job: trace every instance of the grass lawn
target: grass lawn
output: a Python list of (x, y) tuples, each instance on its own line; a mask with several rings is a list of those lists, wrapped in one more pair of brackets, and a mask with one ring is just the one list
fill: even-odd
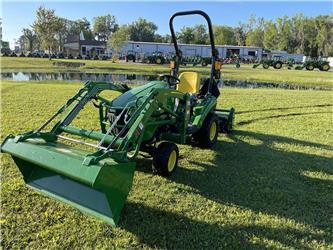
[[(234, 65), (223, 65), (222, 70), (222, 75), (223, 79), (257, 82), (285, 83), (299, 85), (329, 87), (333, 88), (333, 71), (323, 72), (316, 70), (312, 71), (312, 72), (304, 70), (300, 71), (284, 69), (279, 70), (271, 69), (266, 70), (261, 67), (253, 70), (252, 65), (241, 65), (241, 69), (237, 69)], [(169, 72), (169, 65), (153, 65), (138, 63), (113, 63), (109, 61), (62, 60), (63, 61), (83, 62), (87, 64), (80, 68), (79, 71), (90, 72), (108, 72), (125, 73), (156, 74)], [(1, 69), (3, 72), (18, 71), (50, 72), (57, 71), (70, 71), (64, 67), (57, 67), (52, 65), (53, 61), (59, 61), (59, 59), (50, 60), (42, 58), (19, 58), (1, 57)], [(208, 75), (210, 67), (194, 67), (188, 66), (186, 67), (182, 67), (181, 70), (192, 70), (200, 72), (205, 75)]]
[[(29, 248), (33, 249), (58, 248), (166, 248), (177, 249), (190, 248), (195, 249), (208, 248), (251, 249), (255, 248), (318, 249), (333, 249), (332, 221), (333, 202), (332, 103), (333, 91), (300, 91), (269, 89), (223, 89), (218, 103), (219, 107), (235, 107), (237, 111), (235, 131), (229, 135), (220, 135), (214, 150), (204, 150), (186, 145), (180, 147), (180, 166), (171, 178), (155, 177), (151, 172), (151, 160), (139, 158), (132, 189), (122, 213), (119, 228), (113, 228), (70, 207), (39, 195), (26, 187), (17, 168), (8, 154), (2, 154), (2, 214), (0, 220), (2, 231), (1, 247), (6, 248)], [(15, 134), (36, 128), (81, 87), (81, 84), (2, 82), (2, 127), (1, 140), (9, 133)], [(96, 123), (97, 111), (91, 104), (84, 110), (85, 116), (78, 120), (79, 125), (88, 127)]]

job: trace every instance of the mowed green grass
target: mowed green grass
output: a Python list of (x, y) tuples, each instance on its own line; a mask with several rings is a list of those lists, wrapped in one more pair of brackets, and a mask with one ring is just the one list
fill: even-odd
[[(151, 174), (151, 160), (139, 158), (132, 189), (122, 213), (119, 227), (113, 228), (68, 206), (39, 195), (25, 186), (21, 176), (8, 154), (2, 154), (2, 206), (1, 208), (2, 248), (29, 248), (34, 249), (57, 248), (127, 248), (214, 249), (218, 248), (239, 249), (273, 248), (284, 249), (333, 249), (332, 220), (333, 203), (332, 118), (333, 112), (332, 105), (333, 91), (301, 91), (266, 89), (223, 89), (218, 102), (218, 108), (234, 106), (237, 110), (235, 131), (229, 135), (220, 135), (216, 146), (211, 150), (205, 150), (187, 145), (181, 145), (179, 167), (170, 179)], [(79, 84), (58, 84), (2, 82), (2, 139), (9, 133), (15, 134), (35, 128), (48, 118), (72, 95), (80, 88)], [(86, 127), (95, 126), (96, 109), (90, 104), (76, 123)]]
[[(3, 72), (14, 71), (32, 71), (39, 72), (68, 71), (73, 69), (62, 67), (53, 66), (53, 62), (58, 61), (84, 62), (86, 65), (78, 69), (84, 72), (102, 72), (125, 73), (130, 72), (140, 74), (153, 74), (168, 73), (170, 70), (168, 65), (154, 65), (139, 63), (124, 63), (126, 62), (112, 63), (111, 61), (77, 60), (65, 60), (55, 59), (51, 61), (44, 58), (21, 58), (1, 57), (1, 68)], [(278, 70), (271, 68), (267, 70), (264, 69), (260, 66), (254, 70), (251, 65), (242, 64), (238, 70), (234, 65), (222, 65), (222, 75), (223, 79), (236, 80), (240, 80), (254, 82), (285, 83), (289, 84), (326, 87), (333, 88), (333, 71), (326, 72), (322, 72), (317, 69), (313, 71), (301, 70), (289, 70), (285, 68)], [(210, 66), (204, 67), (197, 67), (187, 66), (180, 69), (183, 71), (188, 71), (188, 70), (200, 72), (204, 75), (208, 75), (210, 70)]]

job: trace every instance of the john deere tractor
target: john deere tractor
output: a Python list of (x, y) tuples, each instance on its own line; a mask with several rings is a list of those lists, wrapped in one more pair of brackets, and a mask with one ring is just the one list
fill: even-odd
[(162, 52), (158, 51), (156, 51), (151, 54), (153, 55), (151, 55), (146, 58), (146, 62), (152, 64), (163, 64), (167, 61), (166, 60)]
[(275, 69), (281, 69), (283, 65), (284, 64), (282, 60), (268, 59), (263, 59), (258, 63), (253, 65), (253, 68), (257, 68), (258, 66), (263, 65), (261, 66), (265, 69), (269, 69), (267, 68), (272, 67)]
[(125, 58), (126, 62), (132, 61), (133, 62), (137, 61), (136, 60), (135, 52), (132, 50), (128, 50), (130, 51), (127, 51)]
[[(177, 144), (188, 144), (205, 148), (212, 148), (217, 141), (219, 132), (229, 132), (232, 128), (234, 116), (234, 109), (217, 109), (217, 99), (220, 94), (217, 84), (220, 78), (221, 63), (215, 46), (212, 26), (209, 16), (200, 10), (174, 13), (169, 24), (177, 58), (171, 62), (171, 74), (161, 75), (160, 79), (132, 89), (125, 84), (110, 82), (88, 82), (40, 127), (21, 134), (7, 136), (1, 145), (1, 152), (10, 154), (18, 167), (26, 184), (38, 192), (58, 201), (66, 203), (86, 213), (102, 220), (114, 226), (118, 223), (122, 209), (132, 185), (133, 177), (139, 151), (152, 159), (152, 169), (154, 173), (164, 176), (172, 175), (177, 168), (180, 153)], [(172, 22), (177, 16), (200, 15), (205, 18), (208, 24), (212, 55), (212, 65), (209, 78), (200, 86), (200, 75), (196, 72), (179, 72), (179, 67), (182, 60), (182, 53), (179, 49)], [(99, 116), (100, 130), (92, 130), (74, 126), (73, 122), (86, 105), (94, 105)], [(113, 99), (107, 99), (103, 93), (109, 90), (117, 91), (121, 94)]]
[(301, 70), (305, 68), (306, 70), (311, 71), (312, 71), (317, 68), (318, 69), (321, 71), (329, 71), (330, 67), (329, 62), (321, 60), (311, 60), (304, 62), (303, 65), (300, 65), (295, 68), (297, 70)]

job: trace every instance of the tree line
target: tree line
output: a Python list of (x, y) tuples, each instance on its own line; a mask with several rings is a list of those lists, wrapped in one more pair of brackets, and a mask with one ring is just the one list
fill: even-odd
[[(291, 17), (286, 16), (277, 18), (276, 20), (266, 20), (263, 18), (256, 18), (253, 14), (246, 23), (239, 23), (238, 27), (233, 27), (222, 25), (213, 25), (215, 40), (215, 44), (224, 45), (232, 45), (261, 47), (272, 50), (284, 50), (290, 53), (298, 53), (313, 57), (324, 56), (333, 56), (333, 15), (322, 15), (315, 17), (307, 17), (302, 14), (297, 14)], [(121, 26), (110, 39), (112, 45), (117, 48), (121, 41), (127, 40), (140, 41), (171, 42), (170, 35), (162, 36), (156, 34), (157, 26), (150, 22), (150, 36), (132, 34), (133, 31), (138, 32), (141, 30), (133, 30), (133, 24)], [(193, 27), (183, 27), (177, 34), (177, 39), (180, 43), (191, 44), (209, 44), (209, 37), (206, 26), (202, 24), (198, 24)], [(144, 26), (144, 19), (136, 22)]]
[[(246, 23), (239, 23), (237, 27), (233, 27), (222, 25), (214, 25), (215, 43), (223, 45), (255, 46), (273, 50), (285, 50), (291, 53), (300, 53), (314, 57), (321, 56), (333, 56), (333, 15), (322, 15), (315, 17), (307, 17), (302, 14), (297, 14), (291, 17), (286, 16), (278, 18), (274, 20), (266, 20), (263, 18), (256, 18), (253, 14)], [(70, 35), (79, 35), (82, 31), (86, 39), (95, 39), (101, 41), (107, 41), (112, 47), (116, 51), (120, 49), (124, 41), (128, 40), (146, 42), (171, 42), (171, 35), (161, 35), (157, 33), (158, 27), (155, 23), (142, 18), (125, 25), (119, 25), (115, 17), (111, 14), (95, 17), (91, 23), (85, 18), (72, 21), (56, 15), (54, 9), (48, 9), (43, 7), (39, 7), (36, 12), (36, 19), (30, 28), (23, 28), (22, 35), (19, 39), (20, 46), (25, 50), (46, 49), (50, 51), (63, 51), (65, 40)], [(193, 44), (209, 44), (209, 38), (206, 25), (199, 24), (192, 27), (183, 27), (177, 34), (177, 39), (180, 43)]]

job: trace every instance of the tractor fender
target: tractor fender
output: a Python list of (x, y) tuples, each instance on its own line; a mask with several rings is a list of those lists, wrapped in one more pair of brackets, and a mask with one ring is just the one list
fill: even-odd
[(192, 126), (195, 128), (200, 129), (204, 121), (208, 115), (209, 113), (213, 113), (215, 109), (217, 102), (215, 97), (214, 96), (210, 96), (206, 102), (200, 105), (195, 106), (193, 109), (194, 121), (193, 119)]

